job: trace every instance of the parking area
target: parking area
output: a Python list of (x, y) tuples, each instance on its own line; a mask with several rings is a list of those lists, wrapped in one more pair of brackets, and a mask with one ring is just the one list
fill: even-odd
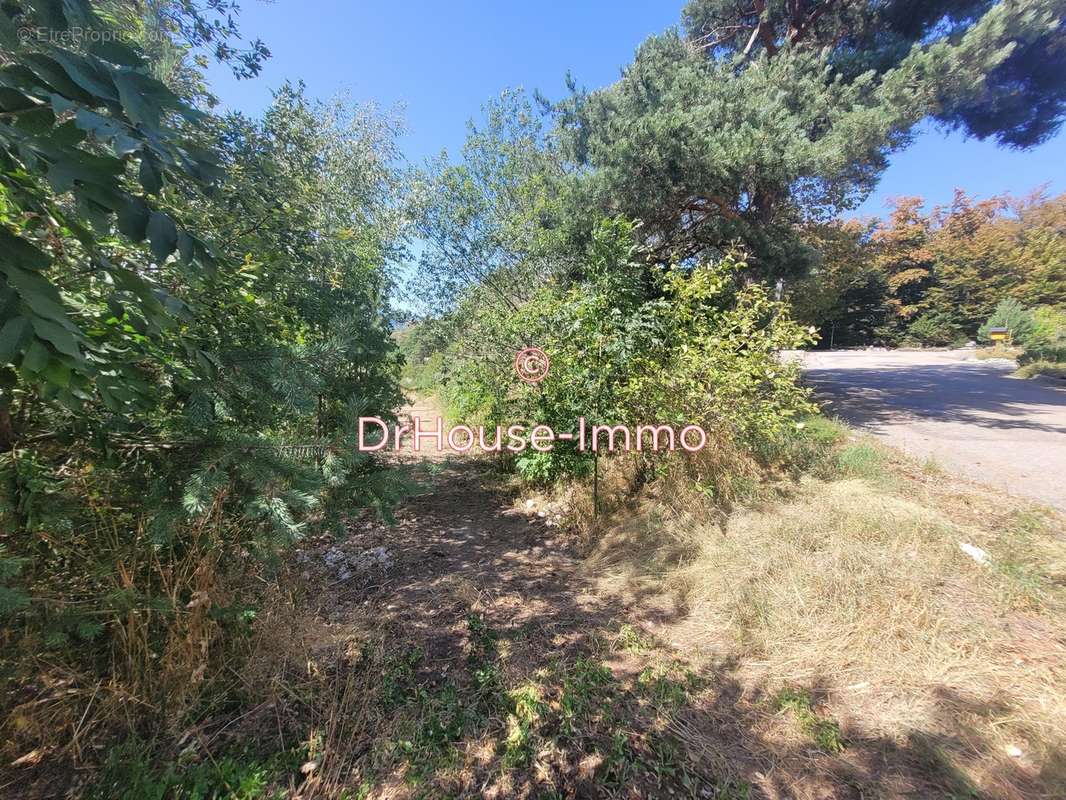
[(1012, 379), (1013, 362), (1000, 360), (978, 361), (972, 351), (908, 351), (864, 350), (860, 351), (818, 351), (795, 354), (802, 361), (806, 378), (832, 413), (919, 458), (931, 458), (950, 471), (1044, 503), (1066, 513), (1066, 389), (1042, 380)]

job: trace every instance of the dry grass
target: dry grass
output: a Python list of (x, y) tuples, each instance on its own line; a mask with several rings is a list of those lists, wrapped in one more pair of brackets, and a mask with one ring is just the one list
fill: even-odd
[(1066, 379), (1066, 364), (1043, 361), (1037, 361), (1020, 367), (1013, 375), (1023, 378), (1030, 378), (1043, 375), (1042, 376), (1061, 379)]
[[(1060, 518), (970, 486), (953, 483), (871, 443), (858, 440), (839, 453), (835, 478), (805, 481), (791, 497), (735, 512), (726, 522), (666, 513), (662, 504), (649, 502), (639, 514), (618, 523), (600, 543), (589, 565), (606, 591), (646, 592), (651, 585), (668, 588), (687, 613), (663, 635), (713, 659), (735, 659), (743, 690), (772, 694), (787, 687), (815, 687), (850, 738), (903, 744), (917, 739), (952, 740), (953, 746), (937, 756), (959, 772), (961, 782), (997, 797), (1052, 796), (1055, 781), (1066, 779), (1062, 725), (1066, 712), (1066, 552)], [(960, 541), (986, 550), (990, 560), (983, 566), (960, 549)]]
[(1024, 350), (1020, 347), (997, 345), (997, 346), (981, 348), (975, 351), (975, 357), (979, 360), (1002, 359), (1015, 360), (1023, 354)]

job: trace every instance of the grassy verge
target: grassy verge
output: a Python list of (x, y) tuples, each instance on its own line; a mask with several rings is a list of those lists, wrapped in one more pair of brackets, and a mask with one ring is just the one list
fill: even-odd
[(1043, 361), (1037, 361), (1021, 366), (1013, 375), (1023, 378), (1030, 378), (1042, 376), (1066, 380), (1066, 364), (1062, 363), (1055, 363)]
[(1008, 346), (995, 346), (991, 347), (981, 348), (975, 351), (975, 356), (978, 360), (1001, 359), (1015, 360), (1021, 356), (1024, 352), (1023, 348)]
[[(686, 610), (660, 633), (698, 655), (705, 668), (725, 662), (744, 702), (732, 706), (734, 717), (755, 719), (725, 738), (697, 724), (684, 739), (691, 753), (738, 748), (746, 757), (728, 763), (728, 772), (749, 779), (770, 767), (801, 797), (858, 784), (882, 797), (906, 793), (902, 787), (921, 787), (922, 796), (1048, 797), (1066, 781), (1066, 747), (1060, 723), (1066, 715), (1066, 549), (1060, 517), (979, 487), (952, 481), (932, 463), (920, 465), (830, 422), (819, 419), (806, 437), (832, 446), (813, 448), (802, 480), (757, 498), (724, 519), (701, 512), (677, 512), (667, 497), (647, 499), (639, 516), (612, 525), (598, 542), (588, 564), (604, 592), (620, 594), (628, 602), (655, 592), (670, 592), (673, 606)], [(822, 753), (811, 765), (800, 755), (809, 746)], [(759, 718), (759, 707), (775, 710), (772, 725)]]

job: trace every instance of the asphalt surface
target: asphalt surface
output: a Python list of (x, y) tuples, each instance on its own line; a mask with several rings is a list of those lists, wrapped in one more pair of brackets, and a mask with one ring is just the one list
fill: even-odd
[(805, 376), (832, 413), (919, 458), (932, 458), (946, 470), (1046, 504), (1066, 513), (1066, 382), (1058, 387), (1050, 379), (1024, 380), (1009, 377), (1016, 365), (1005, 360), (977, 361), (971, 351), (863, 351), (801, 352)]

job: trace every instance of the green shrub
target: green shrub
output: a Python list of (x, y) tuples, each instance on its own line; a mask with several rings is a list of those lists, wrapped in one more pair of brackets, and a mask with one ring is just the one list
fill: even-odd
[(978, 339), (983, 342), (992, 342), (989, 329), (996, 328), (1009, 328), (1013, 343), (1025, 346), (1036, 328), (1036, 324), (1032, 312), (1024, 307), (1021, 302), (1013, 298), (1005, 298), (999, 302), (992, 314), (986, 322), (978, 331)]
[(1030, 378), (1043, 375), (1041, 376), (1066, 379), (1066, 362), (1060, 363), (1054, 363), (1038, 360), (1021, 366), (1013, 375), (1023, 378)]
[(1026, 343), (1028, 348), (1055, 349), (1066, 351), (1066, 311), (1050, 306), (1038, 306), (1032, 310), (1034, 327), (1029, 339)]
[(910, 341), (927, 346), (945, 346), (953, 344), (963, 338), (962, 330), (949, 313), (936, 311), (923, 314), (915, 319), (909, 326), (906, 333), (905, 341)]
[[(467, 308), (465, 331), (450, 353), (455, 358), (443, 394), (453, 415), (470, 425), (546, 424), (558, 432), (575, 430), (582, 416), (589, 432), (594, 425), (627, 426), (632, 431), (641, 424), (669, 425), (679, 433), (689, 423), (706, 430), (710, 447), (719, 457), (734, 450), (753, 454), (771, 451), (794, 431), (797, 418), (812, 411), (808, 390), (798, 384), (798, 365), (779, 361), (779, 351), (809, 344), (814, 336), (791, 319), (786, 305), (772, 299), (766, 287), (737, 279), (745, 264), (736, 255), (713, 262), (650, 270), (634, 250), (633, 224), (622, 220), (602, 220), (581, 260), (581, 279), (569, 285), (549, 284), (527, 302), (512, 310), (482, 306)], [(538, 482), (588, 473), (594, 454), (571, 443), (557, 442), (551, 453), (524, 452), (516, 461), (522, 476)], [(522, 385), (513, 374), (514, 349), (491, 347), (493, 342), (529, 342), (546, 351), (552, 363), (547, 378), (534, 386)], [(641, 456), (646, 465), (657, 457), (646, 449)], [(717, 472), (727, 472), (725, 463), (716, 463)]]
[(1018, 359), (1019, 365), (1025, 365), (1038, 362), (1053, 363), (1062, 363), (1066, 362), (1066, 346), (1053, 347), (1042, 347), (1026, 348), (1022, 355)]

